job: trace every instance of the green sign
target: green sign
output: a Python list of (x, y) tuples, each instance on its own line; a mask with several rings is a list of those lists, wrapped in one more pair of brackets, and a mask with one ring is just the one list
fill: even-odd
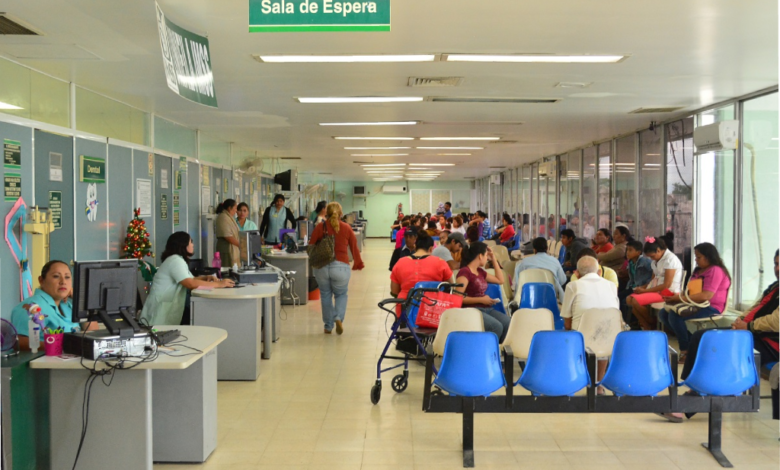
[(13, 202), (17, 200), (21, 197), (21, 174), (15, 173), (5, 173), (4, 178), (4, 197), (6, 202)]
[(187, 170), (187, 158), (185, 157), (180, 157), (179, 160), (179, 168), (182, 172), (186, 172)]
[(7, 139), (4, 139), (4, 165), (6, 170), (10, 170), (21, 171), (21, 146), (20, 142)]
[(175, 185), (174, 189), (181, 189), (182, 185), (182, 172), (177, 170), (176, 172), (175, 170), (175, 180), (174, 185)]
[(180, 225), (180, 218), (179, 211), (178, 209), (174, 209), (173, 218), (174, 222), (174, 226), (176, 226)]
[(320, 32), (343, 31), (390, 31), (390, 0), (358, 1), (323, 0), (249, 0), (249, 32)]
[(168, 218), (168, 199), (166, 194), (162, 194), (161, 196), (160, 203), (160, 216), (161, 220), (167, 220)]
[(82, 155), (80, 158), (80, 181), (88, 183), (105, 183), (106, 171), (105, 159), (102, 158), (92, 157)]
[(168, 20), (158, 5), (156, 5), (158, 28), (167, 83), (169, 88), (179, 95), (189, 100), (211, 107), (217, 107), (217, 101), (215, 92), (208, 39), (186, 30)]
[(49, 191), (49, 208), (51, 216), (52, 221), (55, 229), (62, 229), (62, 191)]
[(177, 191), (173, 191), (173, 205), (174, 209), (179, 208), (180, 206), (180, 199), (179, 192)]

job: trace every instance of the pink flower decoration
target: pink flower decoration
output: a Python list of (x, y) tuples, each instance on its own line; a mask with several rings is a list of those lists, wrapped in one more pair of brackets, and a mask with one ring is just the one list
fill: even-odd
[(655, 243), (656, 239), (653, 237), (648, 236), (648, 237), (645, 238), (645, 242), (650, 243)]

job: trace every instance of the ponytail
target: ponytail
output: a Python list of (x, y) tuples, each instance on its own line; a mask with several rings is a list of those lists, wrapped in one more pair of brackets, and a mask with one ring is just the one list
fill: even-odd
[(469, 245), (468, 248), (464, 249), (462, 254), (461, 267), (466, 267), (480, 255), (487, 253), (487, 245), (482, 242), (474, 242)]
[(340, 220), (342, 213), (342, 209), (341, 205), (337, 202), (332, 202), (327, 205), (326, 219), (329, 222), (335, 232), (338, 233), (340, 228)]
[(227, 199), (218, 205), (218, 206), (215, 213), (219, 214), (226, 210), (235, 206), (237, 202), (233, 199)]

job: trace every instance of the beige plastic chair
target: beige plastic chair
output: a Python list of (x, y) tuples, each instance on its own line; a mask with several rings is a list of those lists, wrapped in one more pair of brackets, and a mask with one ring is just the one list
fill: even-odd
[(505, 294), (508, 298), (514, 298), (514, 292), (511, 283), (513, 282), (514, 272), (516, 267), (517, 261), (509, 260), (501, 263), (503, 268), (504, 276), (504, 282), (503, 286)]
[(496, 258), (502, 265), (510, 260), (510, 258), (508, 250), (505, 246), (501, 245), (494, 245), (492, 249)]
[(485, 240), (484, 242), (487, 246), (495, 248), (497, 245), (495, 240)]
[(586, 347), (591, 349), (597, 358), (607, 358), (611, 357), (614, 344), (616, 337), (622, 330), (622, 318), (620, 310), (612, 308), (613, 309), (589, 309), (582, 313), (578, 329), (583, 335)]
[(443, 312), (433, 344), (434, 355), (443, 356), (446, 339), (449, 333), (455, 331), (469, 331), (484, 332), (484, 326), (482, 314), (479, 310), (472, 308), (458, 308), (454, 309), (449, 309)]
[(538, 309), (520, 309), (513, 314), (502, 348), (507, 345), (511, 347), (514, 357), (521, 360), (527, 359), (532, 339), (534, 334), (539, 331), (551, 331), (555, 329), (553, 313), (549, 309), (543, 308)]
[(545, 269), (526, 269), (520, 273), (518, 281), (516, 286), (514, 286), (514, 300), (519, 306), (522, 289), (522, 287), (525, 283), (536, 282), (548, 283), (553, 285), (555, 285), (555, 279), (553, 273)]

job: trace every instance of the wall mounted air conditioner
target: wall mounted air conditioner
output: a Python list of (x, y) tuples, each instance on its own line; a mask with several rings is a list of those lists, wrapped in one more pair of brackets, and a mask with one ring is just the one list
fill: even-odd
[(353, 197), (361, 197), (363, 198), (367, 197), (367, 193), (366, 188), (365, 186), (354, 186), (353, 189)]
[(501, 174), (493, 174), (491, 175), (490, 176), (490, 183), (494, 185), (500, 185), (501, 183)]
[(382, 188), (382, 193), (385, 194), (403, 194), (407, 193), (407, 188), (406, 186), (396, 185), (384, 185)]
[(697, 154), (725, 150), (735, 150), (738, 144), (739, 120), (729, 120), (698, 127), (694, 129), (694, 143)]

